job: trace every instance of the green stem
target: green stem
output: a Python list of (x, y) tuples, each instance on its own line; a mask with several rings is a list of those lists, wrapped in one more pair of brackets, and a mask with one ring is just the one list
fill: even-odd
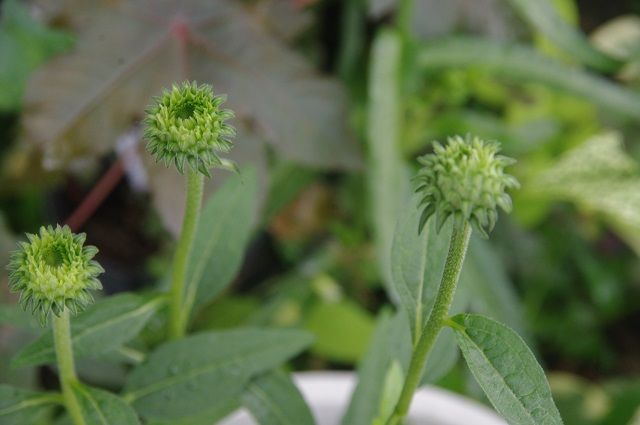
[(70, 417), (75, 425), (86, 425), (79, 403), (71, 387), (77, 380), (77, 376), (75, 370), (71, 339), (69, 311), (65, 308), (59, 317), (53, 315), (53, 327), (54, 343), (56, 354), (60, 383), (66, 408)]
[(186, 277), (186, 269), (199, 217), (201, 204), (203, 195), (204, 176), (198, 172), (190, 169), (187, 176), (187, 186), (185, 211), (180, 236), (174, 258), (170, 291), (170, 304), (169, 335), (170, 339), (177, 339), (184, 335), (189, 314), (184, 304), (184, 289)]
[(413, 12), (414, 0), (401, 0), (397, 10), (396, 25), (403, 37), (405, 42), (411, 39), (411, 28), (413, 16)]
[(466, 222), (461, 229), (454, 229), (451, 236), (448, 254), (446, 260), (442, 278), (432, 311), (413, 352), (406, 379), (399, 399), (392, 416), (386, 425), (398, 425), (407, 414), (415, 391), (420, 382), (429, 352), (432, 347), (448, 316), (449, 312), (468, 245), (471, 233), (471, 226)]
[(367, 2), (360, 0), (353, 0), (343, 3), (343, 7), (341, 27), (341, 47), (338, 58), (338, 73), (345, 81), (350, 81), (356, 72), (359, 58), (361, 54), (364, 42), (365, 23), (363, 18), (366, 16)]

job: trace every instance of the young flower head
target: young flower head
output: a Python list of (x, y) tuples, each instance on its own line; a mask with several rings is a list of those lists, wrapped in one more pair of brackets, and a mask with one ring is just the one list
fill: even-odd
[(232, 111), (220, 108), (226, 97), (214, 95), (212, 87), (208, 85), (198, 85), (194, 82), (186, 82), (180, 85), (174, 85), (171, 90), (165, 90), (146, 111), (145, 126), (145, 138), (148, 142), (147, 148), (157, 161), (161, 161), (167, 166), (171, 163), (175, 164), (179, 172), (183, 174), (185, 164), (193, 170), (210, 177), (209, 169), (213, 167), (230, 167), (230, 161), (219, 157), (218, 153), (225, 153), (230, 151), (233, 145), (229, 139), (235, 135), (235, 129), (224, 122), (234, 116)]
[(444, 147), (436, 142), (434, 146), (434, 153), (425, 155), (418, 159), (422, 167), (415, 178), (417, 185), (416, 191), (421, 197), (420, 208), (423, 208), (419, 226), (420, 233), (429, 218), (435, 214), (438, 232), (444, 223), (451, 215), (454, 219), (454, 226), (459, 228), (466, 222), (470, 222), (473, 227), (486, 237), (493, 228), (497, 219), (497, 206), (510, 213), (512, 202), (505, 190), (520, 186), (515, 178), (505, 173), (504, 168), (514, 163), (513, 159), (498, 154), (500, 147), (498, 143), (493, 141), (488, 142), (468, 135), (464, 139), (459, 136), (450, 137)]
[(42, 325), (46, 324), (50, 310), (59, 317), (66, 307), (74, 314), (82, 310), (94, 300), (89, 291), (103, 288), (97, 278), (104, 270), (93, 258), (99, 250), (93, 246), (84, 246), (86, 234), (73, 234), (68, 226), (41, 227), (39, 234), (27, 234), (28, 242), (19, 242), (19, 249), (11, 254), (9, 266), (9, 285), (12, 292), (20, 293), (20, 305), (26, 310), (31, 310), (39, 319)]

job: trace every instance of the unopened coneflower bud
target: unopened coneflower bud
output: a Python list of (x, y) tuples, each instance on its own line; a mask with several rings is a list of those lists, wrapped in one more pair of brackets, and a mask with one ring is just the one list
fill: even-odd
[(93, 246), (84, 246), (86, 234), (73, 234), (68, 226), (58, 226), (54, 227), (50, 226), (40, 228), (39, 234), (27, 234), (28, 242), (19, 242), (19, 249), (12, 253), (9, 264), (9, 285), (12, 292), (20, 293), (20, 305), (26, 310), (31, 310), (37, 317), (42, 325), (46, 324), (50, 311), (59, 317), (66, 307), (73, 315), (82, 310), (93, 301), (91, 290), (102, 289), (98, 276), (105, 271), (93, 258), (99, 250)]
[(446, 145), (434, 143), (434, 152), (420, 157), (419, 161), (422, 166), (415, 179), (417, 183), (416, 191), (420, 197), (420, 207), (423, 211), (421, 216), (419, 228), (420, 233), (429, 218), (435, 214), (438, 231), (449, 217), (453, 217), (454, 224), (458, 229), (467, 221), (485, 238), (497, 222), (498, 206), (508, 213), (511, 209), (512, 202), (505, 190), (520, 186), (513, 176), (506, 174), (504, 169), (516, 161), (498, 154), (500, 147), (498, 143), (493, 141), (485, 141), (468, 135), (464, 138), (457, 136), (449, 138)]
[(225, 122), (234, 116), (233, 112), (221, 107), (226, 97), (214, 95), (211, 85), (198, 85), (194, 82), (186, 82), (180, 85), (174, 85), (171, 90), (165, 90), (146, 111), (144, 136), (147, 141), (147, 150), (168, 167), (172, 162), (181, 174), (186, 166), (205, 175), (210, 176), (209, 169), (213, 167), (233, 168), (233, 162), (219, 157), (219, 153), (228, 153), (233, 145), (230, 139), (235, 135), (235, 129)]

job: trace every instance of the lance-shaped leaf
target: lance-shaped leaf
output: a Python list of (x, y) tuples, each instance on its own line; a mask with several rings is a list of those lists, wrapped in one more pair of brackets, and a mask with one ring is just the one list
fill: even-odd
[(390, 265), (391, 250), (395, 225), (403, 202), (410, 194), (409, 183), (409, 173), (400, 153), (401, 119), (400, 93), (401, 77), (402, 37), (395, 31), (388, 30), (380, 32), (373, 44), (368, 93), (367, 128), (367, 137), (369, 150), (368, 171), (368, 185), (372, 200), (372, 219), (374, 227), (376, 248), (379, 265), (387, 291), (392, 299), (398, 298), (393, 289)]
[(451, 319), (450, 326), (455, 332), (459, 346), (472, 373), (497, 411), (512, 425), (562, 425), (562, 420), (553, 400), (549, 386), (543, 370), (537, 362), (533, 354), (522, 339), (510, 328), (484, 316), (471, 314), (459, 314)]
[(260, 376), (252, 380), (245, 389), (241, 397), (243, 405), (248, 408), (252, 415), (260, 425), (316, 425), (310, 410), (301, 394), (289, 375), (281, 371), (274, 371)]
[(568, 23), (558, 14), (549, 0), (508, 0), (508, 2), (521, 16), (525, 20), (541, 33), (566, 52), (572, 55), (581, 62), (599, 70), (607, 72), (616, 70), (620, 67), (621, 63), (595, 48), (583, 33)]
[(460, 278), (460, 282), (471, 294), (471, 303), (474, 311), (494, 317), (512, 328), (526, 338), (525, 328), (521, 312), (519, 300), (512, 284), (507, 275), (504, 265), (493, 248), (488, 242), (477, 237), (472, 237)]
[[(72, 344), (75, 358), (90, 357), (105, 353), (119, 347), (137, 335), (148, 320), (164, 302), (164, 297), (145, 297), (129, 293), (125, 293), (107, 298), (96, 303), (73, 319), (71, 324)], [(55, 362), (55, 351), (52, 331), (48, 330), (41, 337), (25, 348), (12, 360), (12, 367), (32, 366)]]
[(451, 231), (451, 220), (438, 232), (436, 228), (436, 219), (430, 219), (422, 232), (418, 233), (421, 211), (417, 208), (419, 197), (414, 196), (406, 205), (398, 220), (394, 236), (391, 254), (391, 267), (393, 287), (398, 295), (401, 304), (409, 316), (414, 342), (418, 339), (421, 331), (432, 308), (440, 283), (448, 250)]
[(116, 395), (106, 391), (90, 387), (78, 382), (73, 382), (71, 387), (80, 407), (81, 412), (86, 424), (107, 425), (139, 425), (140, 423), (134, 410), (126, 402)]
[(399, 364), (403, 370), (407, 369), (409, 359), (412, 347), (407, 320), (407, 316), (403, 310), (392, 316), (389, 312), (383, 311), (380, 315), (368, 349), (358, 368), (358, 383), (353, 393), (346, 413), (342, 420), (342, 425), (370, 425), (381, 413), (381, 409), (385, 395), (389, 394), (390, 390), (386, 388), (388, 374), (393, 364)]
[(58, 394), (50, 394), (25, 390), (12, 387), (8, 385), (0, 385), (0, 422), (4, 425), (20, 425), (38, 423), (49, 410), (56, 405), (62, 403), (62, 397)]
[(186, 301), (191, 311), (191, 306), (198, 307), (211, 300), (230, 284), (239, 268), (244, 257), (245, 249), (254, 227), (256, 219), (255, 215), (257, 199), (257, 181), (256, 174), (252, 169), (244, 168), (240, 175), (231, 176), (212, 196), (207, 202), (200, 219), (187, 270)]
[(236, 410), (241, 407), (239, 399), (230, 399), (223, 403), (215, 403), (215, 406), (211, 409), (199, 412), (195, 414), (177, 419), (164, 420), (160, 419), (149, 421), (147, 425), (209, 425), (216, 424)]
[(629, 119), (640, 120), (640, 95), (593, 74), (575, 67), (568, 66), (544, 56), (529, 47), (520, 45), (486, 40), (461, 37), (454, 37), (424, 44), (418, 55), (417, 61), (424, 70), (435, 70), (476, 67), (484, 69), (514, 81), (535, 82), (587, 99), (605, 110)]
[(165, 421), (190, 417), (225, 406), (240, 395), (248, 382), (253, 377), (276, 367), (309, 345), (312, 339), (308, 333), (294, 330), (277, 330), (240, 329), (231, 331), (213, 332), (198, 334), (160, 346), (132, 371), (125, 386), (126, 398), (147, 419)]

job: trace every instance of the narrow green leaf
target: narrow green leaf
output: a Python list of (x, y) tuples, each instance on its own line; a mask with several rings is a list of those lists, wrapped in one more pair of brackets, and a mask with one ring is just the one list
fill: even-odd
[(367, 136), (369, 150), (368, 171), (368, 183), (372, 204), (372, 217), (378, 261), (386, 287), (393, 299), (397, 297), (391, 287), (391, 278), (390, 259), (394, 228), (401, 207), (409, 196), (409, 173), (400, 153), (400, 139), (402, 130), (401, 101), (402, 38), (396, 31), (384, 30), (378, 34), (373, 44), (368, 93)]
[(123, 400), (115, 394), (102, 390), (87, 386), (78, 382), (72, 383), (72, 389), (77, 399), (84, 418), (87, 425), (139, 425), (140, 423), (134, 410)]
[[(165, 298), (157, 297), (150, 298), (130, 293), (119, 294), (99, 301), (84, 312), (72, 319), (71, 326), (73, 351), (76, 358), (90, 357), (104, 353), (119, 347), (137, 335), (148, 320), (163, 303)], [(12, 361), (12, 367), (32, 366), (55, 362), (55, 352), (52, 332), (49, 330), (37, 340), (23, 349)]]
[(564, 51), (572, 55), (581, 62), (593, 68), (606, 72), (615, 71), (620, 67), (621, 63), (595, 48), (583, 33), (568, 23), (558, 14), (549, 0), (507, 0), (520, 16), (526, 21)]
[(252, 415), (260, 425), (315, 425), (313, 416), (303, 397), (289, 375), (281, 371), (273, 371), (260, 376), (252, 380), (245, 389), (241, 397), (243, 405), (248, 408)]
[(60, 394), (50, 394), (25, 390), (6, 385), (0, 384), (0, 423), (4, 425), (22, 425), (36, 423), (44, 417), (51, 408), (57, 404), (61, 404), (62, 400)]
[(451, 220), (437, 233), (436, 228), (436, 223), (434, 219), (430, 219), (421, 234), (417, 233), (421, 212), (418, 208), (419, 197), (414, 196), (405, 206), (397, 222), (391, 253), (391, 266), (393, 287), (398, 295), (401, 304), (410, 318), (411, 327), (414, 343), (417, 339), (432, 308), (440, 283), (448, 250)]
[(550, 389), (543, 370), (537, 362), (533, 354), (522, 339), (510, 328), (484, 316), (471, 314), (462, 314), (453, 316), (451, 326), (456, 334), (458, 344), (472, 373), (497, 411), (512, 425), (562, 425), (562, 420), (552, 398)]
[(495, 251), (489, 243), (477, 237), (472, 237), (463, 269), (460, 278), (461, 284), (468, 288), (472, 295), (472, 306), (474, 311), (496, 318), (501, 322), (505, 323), (527, 339), (525, 328), (521, 314), (520, 303), (513, 286), (507, 275), (502, 262)]
[(342, 425), (370, 425), (379, 416), (385, 392), (390, 393), (384, 388), (387, 382), (387, 374), (393, 362), (397, 361), (406, 370), (412, 347), (407, 315), (403, 310), (392, 316), (389, 312), (382, 311), (379, 318), (366, 354), (358, 367), (358, 383), (351, 397), (350, 403), (346, 413), (342, 420)]
[(36, 317), (28, 311), (26, 311), (17, 304), (11, 303), (0, 303), (0, 325), (10, 326), (34, 333), (42, 332), (42, 328)]
[(223, 186), (218, 189), (207, 202), (200, 218), (190, 260), (188, 265), (185, 302), (189, 306), (197, 307), (211, 300), (230, 284), (238, 270), (244, 257), (244, 253), (256, 221), (257, 183), (256, 173), (252, 168), (245, 168), (240, 175), (231, 175)]
[(244, 326), (258, 325), (249, 322), (248, 318), (258, 310), (264, 306), (265, 301), (258, 296), (238, 295), (233, 295), (229, 294), (217, 299), (201, 311), (196, 317), (191, 328), (192, 332), (228, 329)]
[(421, 380), (421, 385), (433, 384), (446, 375), (453, 367), (457, 362), (459, 358), (459, 352), (454, 335), (449, 329), (443, 329), (437, 337), (433, 347), (427, 359), (423, 376)]
[(294, 330), (277, 330), (240, 329), (236, 330), (204, 333), (194, 335), (180, 340), (167, 343), (159, 347), (147, 357), (146, 361), (136, 367), (129, 376), (125, 387), (126, 397), (145, 418), (166, 421), (188, 417), (223, 406), (241, 394), (247, 382), (256, 375), (274, 368), (301, 351), (311, 343), (312, 339), (308, 333)]
[(230, 399), (223, 403), (215, 403), (215, 406), (211, 409), (200, 412), (196, 414), (178, 419), (164, 420), (159, 419), (148, 422), (148, 425), (209, 425), (216, 424), (236, 410), (241, 407), (238, 399)]
[(395, 407), (401, 394), (404, 381), (404, 373), (400, 364), (397, 360), (393, 360), (387, 371), (384, 382), (382, 396), (380, 402), (378, 417), (374, 420), (372, 425), (385, 425), (392, 414)]
[(417, 60), (419, 65), (426, 71), (459, 68), (479, 67), (516, 81), (541, 83), (587, 99), (607, 111), (631, 119), (640, 119), (640, 96), (636, 93), (579, 68), (568, 66), (544, 56), (526, 46), (501, 42), (461, 37), (454, 37), (427, 43), (419, 50)]

